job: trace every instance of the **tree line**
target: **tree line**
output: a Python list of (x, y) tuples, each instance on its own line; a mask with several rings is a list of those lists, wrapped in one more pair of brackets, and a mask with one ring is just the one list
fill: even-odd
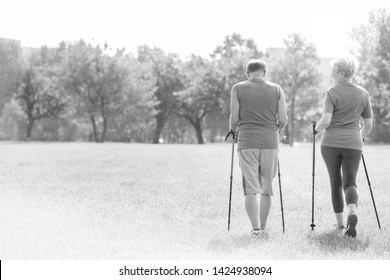
[[(42, 47), (23, 56), (20, 46), (12, 41), (0, 40), (0, 139), (6, 140), (146, 142), (193, 143), (218, 142), (228, 130), (230, 91), (233, 84), (246, 78), (245, 65), (252, 58), (263, 58), (270, 68), (266, 78), (281, 85), (285, 92), (290, 122), (284, 131), (290, 143), (310, 139), (310, 121), (320, 118), (325, 89), (331, 86), (330, 69), (317, 54), (316, 47), (299, 34), (290, 34), (284, 40), (284, 48), (261, 51), (254, 40), (235, 33), (225, 37), (223, 42), (206, 58), (194, 54), (184, 59), (173, 53), (167, 53), (159, 47), (139, 46), (135, 55), (123, 49), (113, 50), (108, 44), (98, 45), (82, 40), (75, 42), (62, 42), (55, 48)], [(390, 115), (389, 111), (390, 89), (390, 11), (383, 9), (371, 11), (368, 23), (355, 27), (351, 32), (351, 37), (355, 45), (351, 52), (360, 62), (356, 82), (369, 90), (375, 114), (375, 126), (369, 140), (376, 142), (390, 142)]]

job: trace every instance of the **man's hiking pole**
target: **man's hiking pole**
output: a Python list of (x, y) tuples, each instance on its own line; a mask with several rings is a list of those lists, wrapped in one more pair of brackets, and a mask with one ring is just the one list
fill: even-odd
[(363, 154), (362, 155), (362, 159), (365, 172), (367, 180), (369, 187), (370, 192), (373, 203), (374, 208), (376, 216), (379, 229), (381, 229), (381, 227), (378, 214), (377, 211), (375, 202), (371, 186), (370, 180), (368, 174), (367, 168), (365, 162), (365, 160)]
[[(282, 221), (283, 233), (285, 233), (285, 228), (284, 215), (283, 200), (282, 196), (281, 179), (280, 166), (279, 157), (279, 153), (278, 155), (278, 171), (279, 187), (280, 199), (281, 207)], [(282, 137), (282, 141), (283, 143), (287, 143), (287, 140), (285, 136), (281, 135)]]
[(281, 180), (280, 168), (279, 157), (278, 158), (278, 171), (279, 187), (280, 199), (281, 207), (282, 221), (283, 233), (285, 233), (285, 229), (284, 216), (283, 199), (282, 197)]
[(316, 130), (315, 132), (316, 121), (314, 121), (312, 122), (313, 134), (313, 152), (312, 177), (312, 217), (311, 230), (314, 231), (315, 224), (314, 223), (314, 194), (315, 176), (315, 138)]
[(230, 230), (230, 226), (231, 208), (231, 202), (232, 192), (233, 174), (233, 170), (234, 152), (235, 136), (235, 132), (231, 130), (230, 130), (225, 139), (225, 141), (230, 137), (228, 136), (232, 135), (232, 151), (231, 164), (230, 183), (229, 201), (228, 220), (228, 231)]

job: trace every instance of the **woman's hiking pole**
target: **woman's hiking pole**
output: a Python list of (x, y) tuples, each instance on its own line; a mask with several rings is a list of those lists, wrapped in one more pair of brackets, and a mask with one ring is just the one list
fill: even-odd
[(231, 130), (230, 130), (225, 139), (225, 141), (230, 137), (228, 136), (232, 135), (232, 149), (231, 164), (230, 183), (229, 203), (228, 218), (228, 231), (230, 230), (230, 226), (231, 210), (231, 202), (232, 192), (233, 174), (233, 170), (234, 152), (235, 136), (235, 132)]
[(279, 187), (280, 199), (281, 207), (282, 221), (283, 233), (285, 233), (285, 227), (284, 218), (284, 214), (283, 201), (282, 196), (281, 181), (280, 166), (279, 161), (279, 157), (278, 160), (278, 171)]
[(362, 155), (362, 159), (365, 172), (367, 180), (369, 187), (370, 192), (373, 203), (374, 208), (376, 216), (379, 229), (381, 229), (381, 227), (378, 214), (377, 211), (375, 202), (371, 186), (370, 180), (368, 174), (367, 168), (365, 162), (365, 160), (363, 154)]
[(316, 121), (314, 121), (312, 122), (313, 132), (313, 159), (312, 176), (312, 222), (310, 226), (311, 226), (311, 230), (314, 231), (315, 224), (314, 223), (314, 194), (315, 176), (315, 138), (316, 130), (315, 132)]

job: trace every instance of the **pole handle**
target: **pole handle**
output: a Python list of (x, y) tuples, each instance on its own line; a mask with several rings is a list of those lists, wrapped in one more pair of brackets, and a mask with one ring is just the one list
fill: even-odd
[(316, 121), (312, 121), (312, 132), (314, 135), (318, 133), (315, 129), (317, 122)]
[(228, 139), (230, 135), (232, 135), (233, 141), (234, 142), (235, 141), (236, 133), (236, 132), (232, 130), (230, 130), (227, 134), (225, 138), (225, 141), (227, 141), (227, 139)]

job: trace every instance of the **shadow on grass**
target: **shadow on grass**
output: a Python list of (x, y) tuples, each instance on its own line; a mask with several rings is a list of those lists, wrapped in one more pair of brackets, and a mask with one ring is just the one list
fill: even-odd
[(312, 232), (308, 237), (310, 243), (316, 246), (321, 250), (326, 252), (335, 253), (340, 253), (340, 251), (350, 250), (351, 251), (361, 252), (365, 251), (368, 247), (370, 243), (368, 238), (364, 239), (358, 238), (360, 237), (355, 238), (347, 237), (340, 233), (336, 231), (329, 231), (317, 234)]
[(231, 252), (238, 249), (246, 249), (253, 248), (253, 245), (257, 245), (269, 241), (269, 235), (266, 231), (258, 236), (252, 237), (248, 234), (234, 234), (218, 235), (212, 238), (208, 244), (207, 248), (212, 251), (225, 252)]

